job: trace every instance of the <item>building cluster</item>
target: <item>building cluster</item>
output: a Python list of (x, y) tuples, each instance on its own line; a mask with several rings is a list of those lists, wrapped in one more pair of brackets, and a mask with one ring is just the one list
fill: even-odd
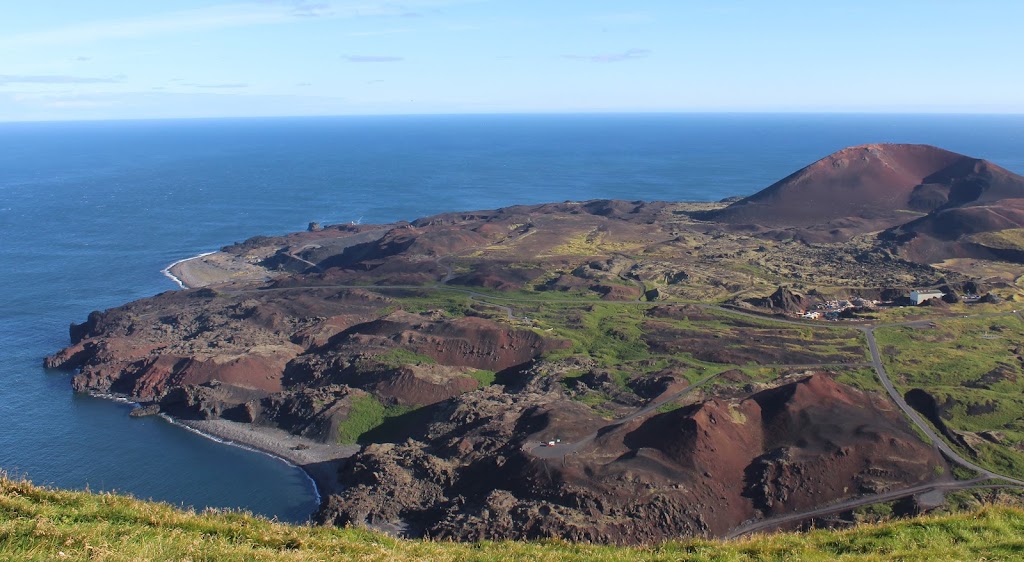
[[(894, 304), (892, 303), (883, 303), (877, 300), (867, 299), (859, 297), (855, 297), (848, 299), (842, 299), (830, 300), (815, 304), (813, 308), (800, 312), (798, 316), (805, 319), (815, 320), (819, 319), (832, 320), (838, 320), (847, 309), (856, 308), (873, 308), (883, 304)], [(909, 300), (915, 305), (920, 305), (932, 299), (945, 297), (945, 293), (937, 290), (920, 290), (914, 289), (909, 296)], [(978, 300), (977, 295), (965, 295), (963, 300)]]
[(823, 318), (827, 320), (837, 320), (845, 310), (852, 308), (858, 308), (873, 307), (879, 305), (878, 301), (855, 297), (851, 299), (845, 299), (829, 300), (815, 305), (813, 309), (802, 312), (800, 317), (813, 320)]

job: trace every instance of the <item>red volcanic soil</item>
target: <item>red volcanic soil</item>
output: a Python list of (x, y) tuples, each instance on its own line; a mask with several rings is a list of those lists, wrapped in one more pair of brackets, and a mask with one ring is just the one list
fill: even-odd
[[(466, 540), (559, 538), (590, 542), (650, 544), (688, 535), (721, 536), (746, 520), (800, 511), (829, 502), (934, 480), (936, 466), (944, 466), (940, 455), (914, 435), (900, 414), (883, 396), (861, 392), (819, 373), (732, 400), (713, 398), (686, 407), (608, 427), (587, 408), (573, 401), (539, 402), (544, 394), (469, 393), (456, 398), (423, 429), (427, 444), (410, 439), (401, 445), (371, 446), (356, 455), (340, 474), (347, 488), (324, 509), (322, 516), (339, 524), (403, 519), (414, 529), (433, 538)], [(580, 446), (560, 459), (537, 457), (519, 443), (557, 437)]]
[[(804, 168), (761, 191), (710, 215), (713, 220), (734, 225), (757, 225), (770, 228), (803, 229), (802, 237), (811, 241), (841, 240), (854, 235), (897, 226), (913, 219), (915, 213), (930, 213), (969, 205), (992, 204), (1008, 198), (1024, 198), (1024, 178), (988, 162), (927, 145), (879, 144), (847, 148), (830, 155)], [(958, 225), (934, 226), (943, 229), (942, 238), (957, 238), (965, 232)], [(1004, 223), (1017, 223), (1015, 218)]]
[(628, 451), (597, 472), (607, 478), (627, 472), (649, 472), (675, 482), (689, 483), (693, 490), (692, 505), (715, 506), (701, 514), (710, 534), (721, 534), (747, 518), (773, 515), (808, 509), (821, 503), (933, 478), (930, 466), (942, 461), (910, 432), (900, 417), (884, 400), (835, 382), (828, 375), (816, 374), (798, 381), (757, 393), (738, 401), (712, 399), (694, 406), (659, 415), (625, 428), (618, 445), (615, 434), (598, 440), (600, 446), (615, 450), (624, 444)]
[(498, 371), (528, 362), (544, 352), (566, 345), (565, 342), (546, 339), (529, 330), (510, 328), (486, 319), (469, 317), (462, 318), (431, 320), (416, 314), (398, 311), (383, 318), (355, 326), (346, 331), (334, 344), (336, 349), (364, 349), (375, 347), (387, 349), (399, 346), (431, 358), (441, 364), (446, 365)]
[(1024, 256), (1002, 253), (992, 256), (993, 251), (968, 239), (973, 234), (1020, 228), (1024, 225), (1024, 178), (984, 161), (974, 161), (949, 172), (949, 202), (925, 216), (891, 229), (887, 234), (899, 242), (906, 257), (921, 262), (934, 262), (953, 257), (972, 257), (1006, 259), (1020, 262)]

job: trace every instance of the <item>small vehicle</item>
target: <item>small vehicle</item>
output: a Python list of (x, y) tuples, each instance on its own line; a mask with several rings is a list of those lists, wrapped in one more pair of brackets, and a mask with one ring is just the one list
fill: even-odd
[(552, 440), (547, 442), (547, 446), (552, 447), (556, 445), (556, 441)]

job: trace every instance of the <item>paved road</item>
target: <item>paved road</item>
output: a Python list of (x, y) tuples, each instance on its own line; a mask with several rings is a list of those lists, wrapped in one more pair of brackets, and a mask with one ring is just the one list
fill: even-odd
[(977, 472), (988, 478), (1002, 480), (1019, 485), (1024, 485), (1024, 481), (1003, 475), (981, 467), (965, 459), (942, 439), (920, 415), (917, 411), (908, 405), (901, 394), (897, 391), (889, 377), (882, 363), (874, 333), (875, 327), (866, 327), (862, 329), (866, 336), (873, 365), (880, 381), (894, 402), (912, 421), (917, 427), (931, 439), (934, 445), (952, 461)]
[(860, 507), (877, 503), (891, 501), (902, 498), (938, 490), (943, 492), (961, 489), (982, 488), (1001, 488), (1007, 485), (1001, 485), (983, 484), (988, 478), (978, 478), (968, 481), (951, 481), (928, 483), (841, 502), (824, 506), (808, 511), (778, 516), (745, 524), (734, 529), (724, 537), (730, 539), (766, 530), (773, 529), (786, 524), (800, 521), (810, 518), (839, 513)]
[[(964, 458), (944, 441), (918, 413), (906, 403), (901, 394), (896, 390), (883, 365), (874, 334), (875, 329), (882, 327), (904, 326), (919, 327), (929, 326), (934, 320), (916, 320), (904, 322), (876, 325), (858, 326), (865, 334), (873, 366), (880, 381), (892, 400), (950, 461), (961, 465), (977, 472), (981, 476), (970, 481), (929, 483), (900, 490), (849, 500), (808, 511), (778, 516), (740, 526), (733, 530), (726, 538), (732, 538), (806, 519), (840, 512), (866, 505), (883, 502), (935, 490), (948, 490), (985, 487), (1024, 486), (1024, 481), (1003, 475), (977, 465)], [(986, 317), (1015, 315), (1024, 321), (1018, 310), (1010, 313), (991, 313), (974, 315), (970, 317)], [(1007, 483), (992, 485), (979, 485), (979, 483), (992, 480)]]

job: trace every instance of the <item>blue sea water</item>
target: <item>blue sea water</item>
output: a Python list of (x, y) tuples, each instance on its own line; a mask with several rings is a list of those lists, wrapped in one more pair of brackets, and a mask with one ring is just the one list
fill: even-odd
[(309, 222), (379, 222), (413, 218), (445, 211), (492, 208), (512, 204), (603, 198), (662, 200), (712, 200), (751, 193), (844, 146), (876, 142), (928, 143), (992, 161), (1019, 173), (1024, 172), (1024, 116), (760, 115), (548, 115), (542, 116), (439, 116), (0, 124), (0, 403), (0, 470), (60, 487), (114, 490), (190, 506), (242, 508), (288, 521), (303, 521), (314, 507), (313, 490), (301, 472), (270, 457), (206, 440), (157, 418), (129, 419), (127, 405), (71, 393), (68, 374), (41, 369), (41, 358), (67, 344), (67, 324), (84, 319), (89, 312), (175, 288), (159, 271), (170, 262), (259, 234), (273, 234), (302, 229)]

